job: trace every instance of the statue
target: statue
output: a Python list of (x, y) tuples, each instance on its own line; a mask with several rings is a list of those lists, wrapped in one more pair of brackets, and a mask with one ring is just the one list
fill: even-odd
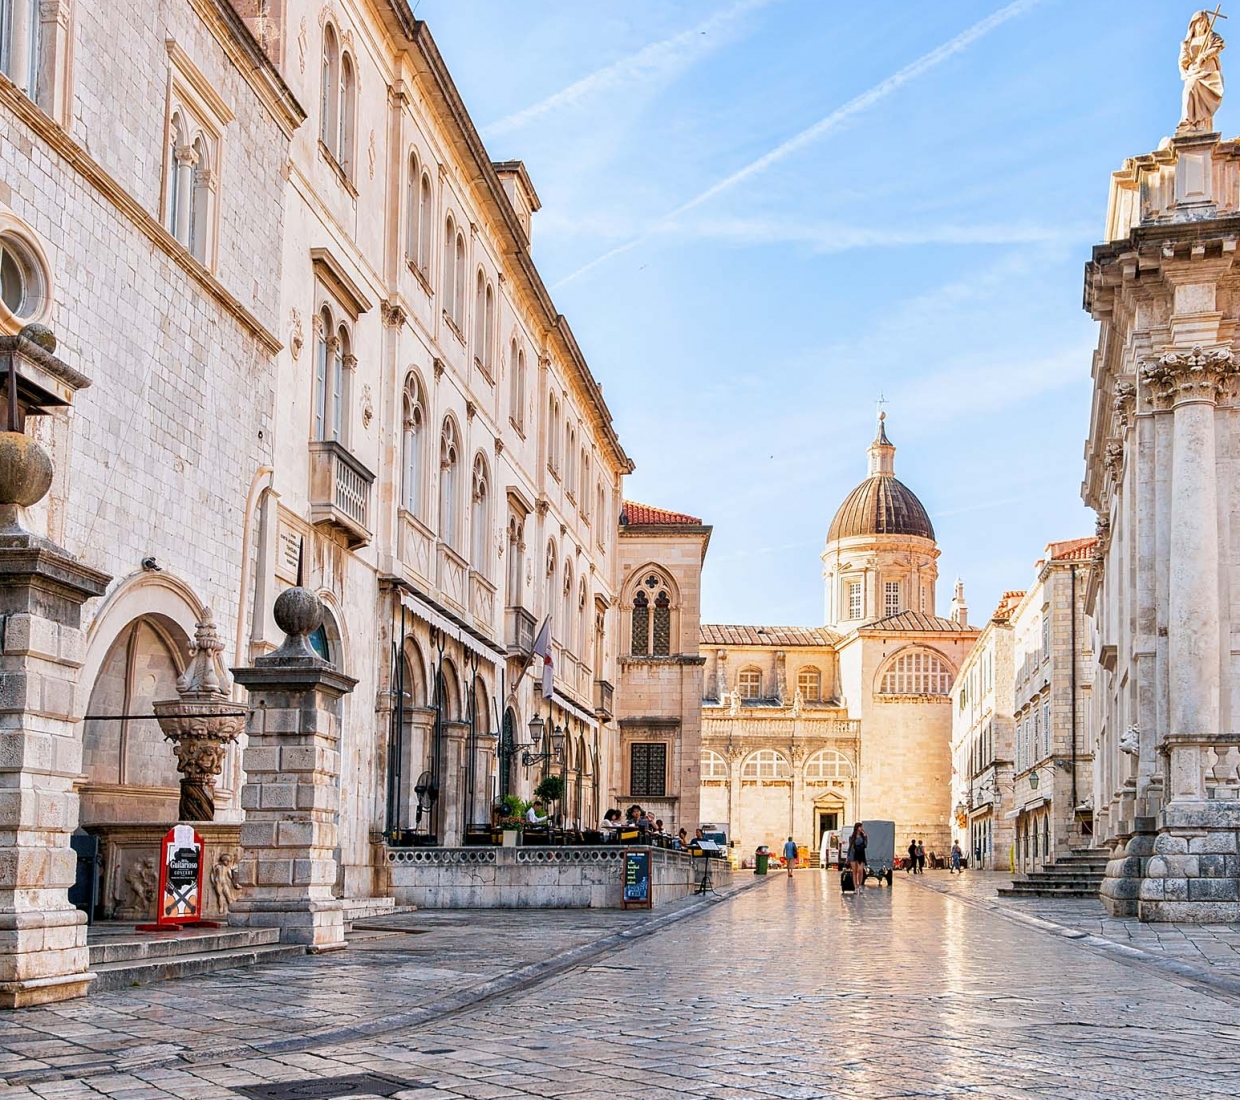
[(1134, 723), (1121, 732), (1119, 739), (1119, 747), (1122, 752), (1129, 755), (1139, 755), (1140, 749), (1140, 728)]
[(1182, 42), (1179, 62), (1183, 83), (1182, 117), (1176, 133), (1210, 132), (1213, 127), (1213, 116), (1221, 102), (1224, 87), (1219, 56), (1224, 46), (1224, 40), (1213, 29), (1216, 19), (1225, 18), (1217, 9), (1214, 13), (1199, 11), (1191, 18), (1186, 38)]
[(237, 861), (232, 853), (225, 852), (220, 855), (210, 874), (210, 883), (217, 907), (221, 914), (227, 914), (239, 893), (239, 889), (233, 877)]

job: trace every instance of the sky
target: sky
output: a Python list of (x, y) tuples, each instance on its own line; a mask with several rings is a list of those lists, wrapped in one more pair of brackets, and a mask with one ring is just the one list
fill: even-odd
[[(820, 556), (831, 515), (863, 476), (881, 395), (899, 477), (927, 506), (939, 540), (938, 613), (947, 614), (955, 578), (964, 579), (972, 622), (985, 621), (1004, 590), (1027, 587), (1046, 542), (1092, 534), (1095, 518), (1079, 501), (1096, 326), (1081, 308), (1084, 265), (1103, 231), (1110, 173), (1172, 133), (1179, 117), (1178, 47), (1194, 7), (1169, 0), (890, 1), (881, 5), (815, 0), (420, 0), (419, 5), (493, 159), (523, 159), (543, 204), (532, 226), (534, 259), (600, 383), (636, 472), (626, 481), (627, 498), (699, 516), (714, 528), (703, 576), (703, 621), (811, 626), (824, 621)], [(1225, 97), (1215, 126), (1229, 136), (1237, 110)]]

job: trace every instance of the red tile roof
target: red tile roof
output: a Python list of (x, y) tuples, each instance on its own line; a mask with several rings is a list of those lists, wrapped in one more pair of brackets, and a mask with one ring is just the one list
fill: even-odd
[(702, 518), (630, 501), (624, 501), (621, 517), (621, 524), (641, 525), (702, 526)]
[(1008, 621), (1025, 593), (1024, 591), (1010, 590), (1004, 592), (992, 616), (993, 619), (1003, 622)]
[(880, 619), (874, 622), (858, 627), (860, 631), (878, 630), (883, 631), (917, 632), (921, 631), (940, 632), (965, 632), (978, 630), (973, 626), (962, 626), (953, 620), (910, 610)]
[(1052, 561), (1087, 561), (1091, 559), (1098, 541), (1095, 536), (1049, 543), (1046, 548), (1048, 555)]
[(782, 648), (831, 646), (838, 639), (831, 631), (821, 628), (703, 624), (700, 628), (700, 640), (702, 645), (717, 646), (737, 645), (758, 646), (776, 646)]

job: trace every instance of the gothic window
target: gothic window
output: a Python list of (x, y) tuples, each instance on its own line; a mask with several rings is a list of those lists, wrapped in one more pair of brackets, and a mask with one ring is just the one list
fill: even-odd
[(348, 53), (342, 53), (340, 68), (339, 109), (339, 124), (337, 141), (333, 151), (339, 164), (347, 177), (351, 179), (354, 174), (354, 148), (356, 105), (356, 80), (353, 60)]
[(573, 575), (572, 564), (570, 560), (566, 560), (564, 566), (562, 600), (563, 646), (571, 653), (576, 654), (577, 650), (576, 629), (576, 617), (573, 613)]
[(848, 597), (849, 619), (859, 619), (863, 617), (862, 589), (862, 583), (858, 581), (848, 583)]
[(813, 754), (805, 763), (804, 776), (807, 781), (849, 780), (853, 777), (852, 765), (846, 756), (836, 750), (824, 749)]
[(0, 70), (30, 99), (37, 100), (39, 70), (40, 34), (39, 0), (0, 0)]
[(463, 332), (465, 324), (466, 268), (465, 238), (459, 228), (456, 235), (454, 268), (455, 278), (454, 316), (458, 329)]
[(821, 700), (821, 685), (822, 679), (820, 671), (814, 667), (800, 669), (797, 681), (797, 687), (801, 694), (803, 700), (807, 702), (817, 702)]
[(343, 442), (343, 408), (347, 395), (346, 367), (352, 365), (348, 329), (342, 324), (336, 326), (329, 307), (324, 305), (316, 318), (313, 439)]
[(580, 488), (579, 499), (582, 518), (588, 523), (590, 518), (590, 500), (589, 496), (590, 476), (590, 459), (588, 453), (583, 446), (581, 454), (580, 477)]
[(901, 586), (899, 581), (887, 581), (884, 586), (884, 616), (892, 616), (898, 614), (901, 610)]
[(588, 615), (588, 601), (586, 580), (584, 576), (580, 578), (577, 601), (577, 617), (579, 633), (577, 655), (585, 663), (590, 635)]
[(444, 311), (455, 323), (457, 319), (455, 311), (455, 294), (456, 276), (455, 272), (456, 258), (455, 244), (456, 240), (456, 230), (454, 218), (449, 214), (445, 221), (444, 251), (443, 296)]
[(631, 636), (631, 653), (636, 656), (645, 656), (649, 654), (649, 599), (644, 591), (640, 590), (635, 595), (633, 601)]
[[(219, 158), (219, 134), (223, 128), (223, 122), (207, 114), (201, 105), (202, 95), (194, 95), (180, 72), (174, 69), (169, 120), (166, 141), (164, 224), (170, 234), (202, 264), (210, 264), (216, 181), (214, 167)], [(5, 0), (0, 0), (0, 20), (3, 16)]]
[(667, 744), (663, 743), (632, 743), (630, 747), (630, 788), (629, 792), (630, 796), (662, 797), (666, 794)]
[(666, 590), (660, 590), (655, 600), (653, 619), (653, 655), (658, 656), (670, 656), (671, 636), (671, 607), (669, 595)]
[(755, 668), (748, 668), (740, 671), (738, 675), (737, 688), (741, 699), (757, 699), (761, 697), (762, 685), (762, 676), (761, 671)]
[(489, 562), (490, 523), (489, 506), (490, 502), (488, 466), (484, 455), (480, 453), (475, 458), (472, 476), (471, 509), (471, 566), (485, 577), (490, 575)]
[(881, 678), (880, 695), (906, 695), (923, 694), (946, 695), (950, 692), (952, 677), (950, 669), (936, 654), (925, 650), (916, 649), (898, 654), (884, 671)]
[(459, 439), (455, 423), (450, 417), (444, 419), (440, 442), (440, 490), (439, 513), (439, 537), (450, 546), (456, 545), (458, 523), (459, 471)]
[(729, 769), (726, 760), (718, 753), (709, 749), (702, 749), (701, 754), (701, 780), (706, 781), (714, 781), (727, 780), (729, 776)]
[(416, 152), (410, 152), (408, 170), (406, 210), (406, 262), (426, 276), (430, 229), (429, 215), (430, 211), (430, 179), (423, 172)]
[(432, 240), (432, 187), (429, 173), (424, 170), (422, 174), (419, 195), (418, 220), (418, 237), (417, 264), (423, 275), (429, 278)]
[(339, 123), (339, 106), (338, 91), (340, 76), (340, 61), (337, 37), (334, 27), (329, 23), (324, 28), (321, 67), (320, 141), (333, 155)]
[(402, 402), (402, 506), (413, 515), (419, 515), (424, 474), (424, 460), (423, 453), (426, 412), (425, 400), (419, 379), (411, 373), (406, 379)]
[(791, 767), (786, 757), (776, 750), (764, 749), (750, 754), (743, 763), (741, 770), (741, 779), (791, 779)]
[(507, 536), (506, 607), (522, 607), (523, 567), (523, 519), (510, 509)]
[(212, 176), (208, 144), (201, 132), (196, 136), (191, 148), (193, 156), (192, 185), (189, 206), (190, 213), (186, 245), (192, 256), (201, 263), (205, 263)]
[(509, 398), (510, 418), (518, 431), (522, 431), (524, 426), (524, 413), (526, 382), (525, 374), (526, 370), (524, 352), (513, 340), (510, 350), (510, 394)]

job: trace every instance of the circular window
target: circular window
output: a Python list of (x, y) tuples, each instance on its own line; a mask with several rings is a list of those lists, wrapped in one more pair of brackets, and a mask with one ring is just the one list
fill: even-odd
[(0, 237), (0, 301), (14, 317), (24, 322), (40, 317), (44, 311), (47, 299), (47, 280), (42, 262), (30, 245), (12, 233), (2, 233)]

